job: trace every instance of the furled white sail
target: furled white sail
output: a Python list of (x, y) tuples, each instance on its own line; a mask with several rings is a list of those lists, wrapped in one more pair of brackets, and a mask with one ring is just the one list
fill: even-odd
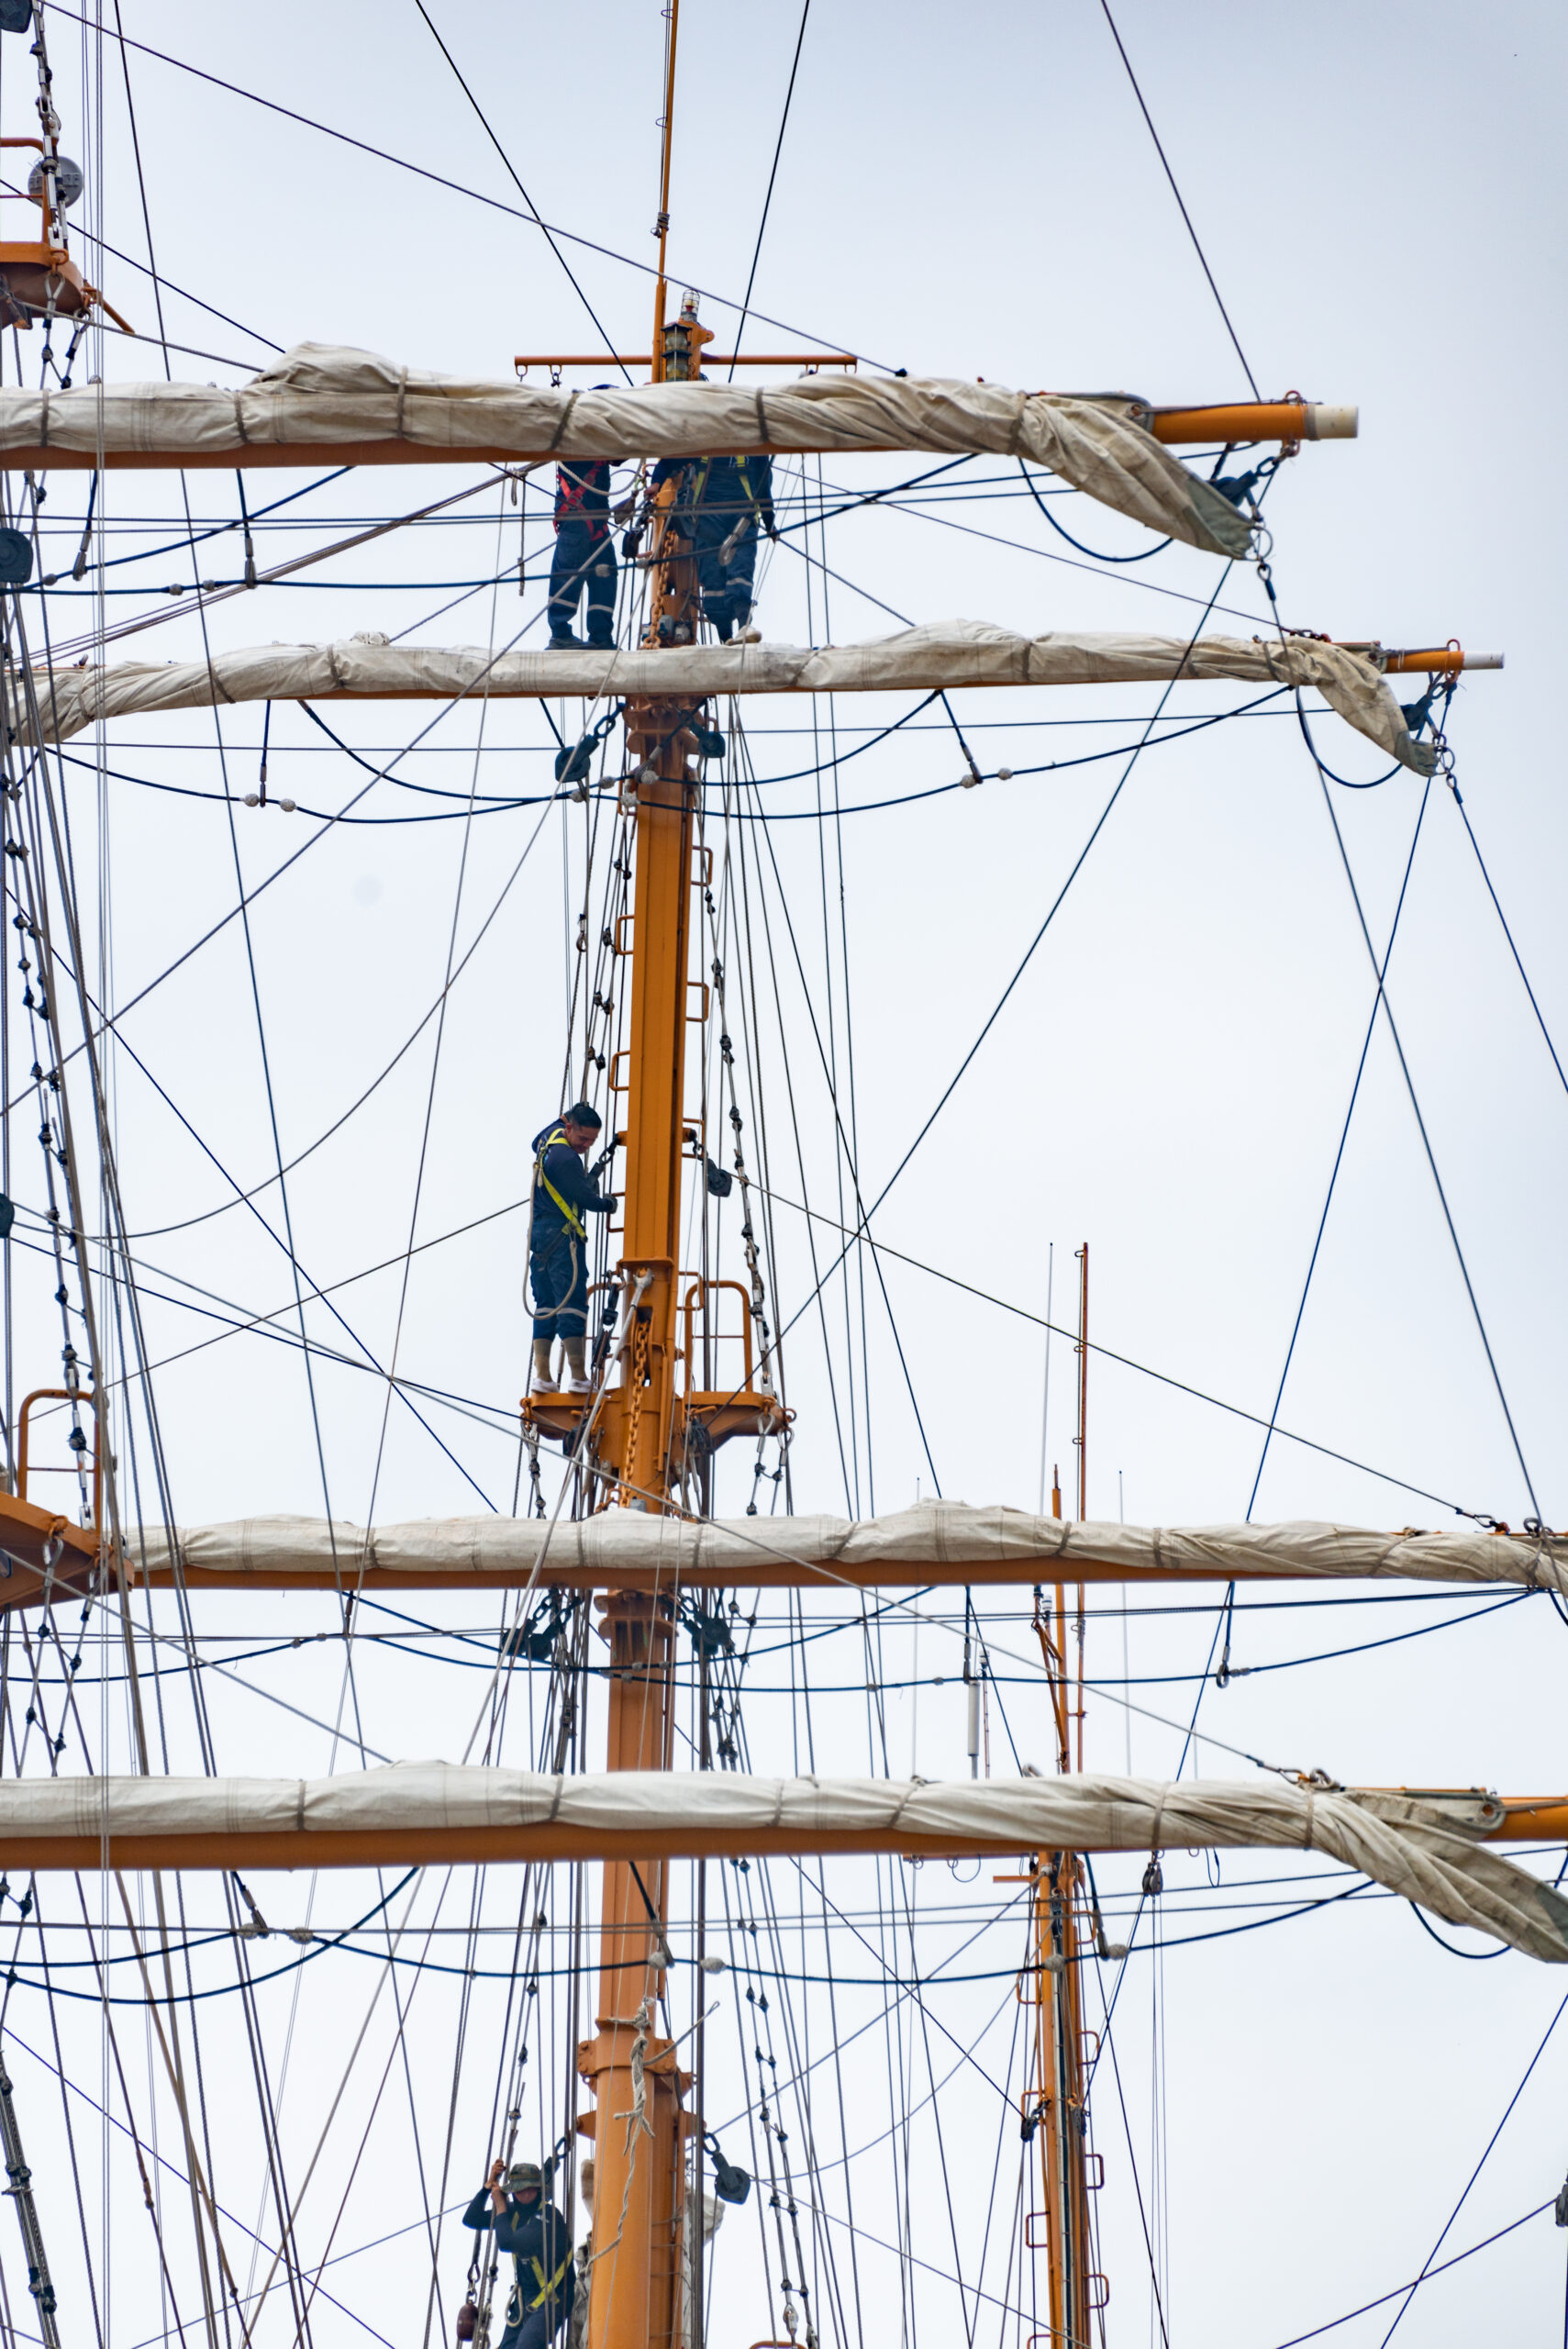
[[(340, 1576), (349, 1587), (363, 1574), (436, 1585), (475, 1577), (606, 1588), (626, 1578), (714, 1586), (898, 1586), (937, 1582), (1134, 1581), (1151, 1573), (1175, 1580), (1387, 1578), (1568, 1590), (1568, 1537), (1494, 1533), (1475, 1528), (1385, 1532), (1314, 1521), (1162, 1529), (1054, 1519), (1012, 1508), (940, 1500), (865, 1521), (822, 1515), (705, 1520), (618, 1509), (578, 1520), (496, 1516), (426, 1520), (364, 1530), (347, 1521), (281, 1515), (184, 1530), (176, 1539), (188, 1581)], [(150, 1525), (127, 1554), (134, 1576), (143, 1557), (153, 1575), (168, 1571), (167, 1537)]]
[(1170, 455), (1149, 430), (1149, 409), (1130, 397), (1029, 394), (968, 381), (817, 376), (770, 386), (689, 383), (583, 390), (430, 374), (352, 348), (302, 343), (241, 388), (164, 383), (0, 392), (0, 458), (48, 463), (50, 451), (211, 463), (288, 448), (303, 465), (401, 443), (436, 457), (527, 462), (583, 456), (634, 459), (768, 451), (780, 453), (889, 451), (995, 454), (1026, 459), (1153, 530), (1232, 559), (1247, 554), (1251, 532), (1233, 504)]
[(561, 1776), (424, 1761), (322, 1778), (39, 1777), (0, 1781), (0, 1865), (12, 1872), (55, 1866), (327, 1866), (411, 1859), (542, 1860), (625, 1855), (688, 1856), (717, 1848), (761, 1854), (862, 1852), (1022, 1853), (1053, 1849), (1128, 1852), (1194, 1847), (1311, 1850), (1341, 1862), (1454, 1925), (1475, 1927), (1539, 1959), (1568, 1962), (1568, 1899), (1480, 1842), (1503, 1821), (1503, 1806), (1485, 1795), (1416, 1798), (1395, 1791), (1308, 1787), (1281, 1779), (1239, 1782), (1082, 1776), (938, 1784), (871, 1778), (769, 1778), (734, 1773), (617, 1773)]
[(209, 662), (34, 670), (11, 720), (20, 739), (65, 740), (96, 719), (262, 699), (656, 696), (695, 700), (753, 694), (902, 691), (985, 686), (1120, 684), (1185, 678), (1313, 687), (1357, 730), (1417, 773), (1430, 772), (1432, 751), (1410, 739), (1402, 709), (1372, 660), (1348, 648), (1308, 638), (1193, 640), (1130, 633), (1053, 631), (1029, 637), (983, 622), (960, 619), (931, 624), (865, 643), (819, 648), (737, 643), (646, 651), (508, 651), (394, 645), (370, 635), (325, 645), (274, 645), (213, 653)]

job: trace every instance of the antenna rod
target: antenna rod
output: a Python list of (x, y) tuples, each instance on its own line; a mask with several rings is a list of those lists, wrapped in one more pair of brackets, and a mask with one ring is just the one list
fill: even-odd
[(664, 381), (664, 330), (667, 286), (666, 262), (672, 162), (673, 103), (678, 31), (679, 0), (668, 0), (663, 11), (667, 23), (664, 103), (661, 124), (662, 133), (659, 208), (655, 228), (659, 249), (653, 325), (652, 379), (657, 382)]
[(1079, 1333), (1075, 1350), (1079, 1359), (1078, 1395), (1078, 1431), (1074, 1439), (1078, 1451), (1078, 1517), (1081, 1522), (1087, 1518), (1086, 1497), (1086, 1439), (1088, 1370), (1088, 1310), (1089, 1248), (1086, 1241), (1076, 1253), (1081, 1267), (1079, 1313)]

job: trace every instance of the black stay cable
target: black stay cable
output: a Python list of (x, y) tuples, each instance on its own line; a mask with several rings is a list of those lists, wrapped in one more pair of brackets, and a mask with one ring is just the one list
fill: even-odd
[(1378, 994), (1374, 995), (1321, 1211), (1246, 1512), (1247, 1521), (1251, 1521), (1293, 1360), (1344, 1155), (1378, 1017), (1382, 989), (1391, 960), (1430, 792), (1429, 779), (1421, 799), (1386, 947), (1377, 972)]
[(1377, 1000), (1385, 1015), (1431, 1176), (1495, 1388), (1535, 1519), (1540, 1520), (1540, 1505), (1453, 1219), (1392, 1008), (1387, 996), (1363, 907), (1328, 782), (1314, 755), (1314, 765), (1363, 941), (1376, 979)]
[[(751, 308), (751, 302), (773, 193), (796, 80), (811, 0), (804, 0), (795, 46), (773, 159), (741, 310), (735, 332), (735, 350), (737, 354)], [(736, 362), (732, 358), (727, 381), (733, 382)]]
[(1438, 2236), (1418, 2277), (1411, 2283), (1379, 2347), (1385, 2349), (1409, 2307), (1418, 2288), (1427, 2277), (1464, 2204), (1546, 2049), (1568, 2004), (1567, 1997), (1560, 2004), (1473, 2169)]
[(1456, 1947), (1436, 1931), (1418, 1904), (1411, 1900), (1409, 1904), (1418, 1922), (1432, 1940), (1450, 1955), (1473, 1962), (1485, 1962), (1507, 1954), (1508, 1945), (1505, 1943), (1488, 1951), (1468, 1951)]
[(1128, 564), (1144, 562), (1170, 547), (1173, 541), (1168, 537), (1143, 550), (1129, 554), (1113, 555), (1091, 549), (1073, 536), (1056, 518), (1040, 495), (1024, 460), (1018, 459), (1018, 466), (1030, 495), (1040, 512), (1051, 528), (1081, 554), (1097, 562)]
[(1182, 662), (1165, 686), (1138, 745), (1134, 747), (1118, 779), (1018, 966), (948, 1084), (870, 1208), (862, 1216), (856, 1229), (817, 1285), (773, 1341), (773, 1351), (811, 1305), (819, 1290), (843, 1263), (856, 1239), (868, 1232), (870, 1222), (902, 1175), (971, 1066), (1018, 986), (1108, 820), (1165, 707), (1233, 564), (1228, 561), (1188, 642)]
[(1568, 1092), (1568, 1079), (1558, 1053), (1492, 881), (1456, 783), (1450, 777), (1450, 790), (1473, 849), (1488, 895), (1496, 913), (1511, 954), (1560, 1081)]
[[(658, 278), (659, 269), (615, 249), (541, 219), (471, 186), (327, 124), (250, 89), (198, 67), (187, 60), (127, 36), (118, 36), (124, 45), (202, 82), (462, 197), (631, 269), (647, 277)], [(843, 351), (842, 338), (830, 340), (804, 328), (762, 313), (753, 314), (763, 322), (827, 350)], [(53, 13), (91, 31), (95, 29), (95, 19), (63, 5), (63, 0), (40, 0)], [(715, 290), (697, 285), (691, 290), (732, 312), (740, 306)], [(890, 374), (897, 373), (888, 363), (857, 352), (857, 357)]]
[(1401, 761), (1396, 761), (1383, 774), (1369, 779), (1358, 781), (1344, 777), (1327, 766), (1319, 755), (1304, 711), (1298, 708), (1296, 713), (1299, 729), (1320, 772), (1330, 781), (1340, 787), (1351, 790), (1367, 790), (1380, 788), (1401, 774), (1409, 771)]
[(1262, 396), (1206, 256), (1113, 17), (1107, 0), (1101, 0), (1102, 9), (1193, 245), (1255, 400)]
[(606, 345), (606, 354), (614, 361), (629, 384), (633, 379), (616, 353), (614, 342), (548, 225), (543, 220), (473, 92), (425, 6), (424, 0), (416, 0), (417, 7), (508, 174), (578, 295)]

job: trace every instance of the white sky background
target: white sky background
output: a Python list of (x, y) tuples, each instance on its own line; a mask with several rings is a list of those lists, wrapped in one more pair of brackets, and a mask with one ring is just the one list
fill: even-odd
[[(1118, 20), (1233, 321), (1264, 393), (1360, 401), (1362, 437), (1307, 450), (1270, 497), (1285, 619), (1340, 637), (1507, 651), (1502, 674), (1468, 684), (1452, 708), (1466, 807), (1554, 1039), (1568, 1035), (1556, 788), (1562, 486), (1549, 430), (1561, 365), (1557, 12), (1318, 7), (1310, 17), (1123, 2)], [(1095, 1336), (1132, 1359), (1267, 1414), (1290, 1331), (1372, 999), (1364, 953), (1311, 764), (1288, 718), (1232, 726), (1146, 755), (980, 1058), (875, 1223), (890, 1245), (1039, 1313), (1055, 1246), (1057, 1319), (1071, 1319), (1073, 1250), (1086, 1238)], [(803, 331), (911, 370), (1166, 401), (1241, 395), (1244, 381), (1097, 6), (877, 8), (815, 0), (756, 284), (758, 309)], [(1268, 2349), (1412, 2277), (1431, 2247), (1566, 1986), (1507, 1954), (1486, 1972), (1441, 1953), (1392, 1904), (1361, 1904), (1165, 1959), (1172, 2341)], [(502, 375), (522, 348), (594, 348), (592, 326), (538, 231), (133, 54), (131, 71), (158, 266), (173, 281), (281, 344), (358, 342), (416, 365)], [(1455, 808), (1434, 792), (1407, 903), (1389, 994), (1542, 1514), (1565, 1518), (1559, 1433), (1565, 1264), (1556, 1201), (1568, 1113)], [(842, 830), (863, 1186), (874, 1197), (903, 1155), (1016, 967), (1110, 792), (1113, 763), (847, 819)], [(1374, 1041), (1281, 1416), (1285, 1426), (1469, 1509), (1529, 1512), (1386, 1034)], [(1334, 1663), (1241, 1679), (1204, 1699), (1202, 1726), (1242, 1751), (1354, 1782), (1561, 1787), (1564, 1631), (1543, 1607)], [(315, 1141), (396, 1051), (442, 983), (463, 826), (342, 829), (259, 904), (257, 971), (285, 1156)], [(545, 217), (639, 262), (651, 262), (662, 28), (657, 7), (429, 7)], [(557, 1103), (562, 1035), (562, 818), (550, 814), (501, 918), (452, 997), (418, 1225), (422, 1240), (510, 1205), (526, 1186), (527, 1140)], [(128, 0), (125, 29), (192, 62), (498, 198), (517, 200), (411, 0), (264, 14)], [(1219, 567), (1173, 550), (1106, 577), (1045, 558), (1071, 552), (1029, 504), (940, 509), (1018, 543), (1012, 552), (902, 513), (836, 527), (836, 569), (917, 620), (961, 614), (1031, 628), (1194, 624)], [(672, 274), (737, 297), (747, 279), (799, 17), (684, 0)], [(1038, 1330), (888, 1263), (888, 1287), (943, 1491), (1033, 1505), (1040, 1469)], [(158, 1391), (178, 1514), (188, 1523), (278, 1509), (319, 1514), (317, 1464), (298, 1356), (233, 1338), (170, 1368)], [(1096, 1364), (1091, 1387), (1090, 1514), (1194, 1523), (1244, 1513), (1258, 1431), (1129, 1372)], [(272, 1163), (253, 1009), (232, 930), (127, 1023), (128, 1038), (213, 1150), (248, 1188)], [(342, 583), (237, 599), (212, 616), (215, 644), (405, 629), (517, 555), (517, 522), (489, 495), (461, 510), (489, 520), (404, 535), (316, 576)], [(430, 1034), (289, 1186), (301, 1263), (317, 1282), (346, 1278), (406, 1246), (429, 1079)], [(234, 902), (228, 827), (219, 807), (109, 784), (115, 996), (122, 1003)], [(409, 1285), (405, 1372), (506, 1411), (519, 1390), (521, 1218), (421, 1257)], [(1550, 2337), (1563, 2290), (1562, 2238), (1541, 2219), (1418, 2295), (1396, 2338)], [(958, 705), (991, 773), (1134, 740), (1153, 690), (970, 696)], [(1561, 2129), (1568, 2053), (1554, 2039), (1444, 2252), (1545, 2200), (1568, 2158)], [(229, 1195), (122, 1056), (115, 1065), (128, 1209), (143, 1233)], [(462, 1751), (482, 1678), (379, 1653), (359, 1674), (367, 1743), (395, 1756)], [(1258, 1516), (1451, 1523), (1439, 1503), (1277, 1442)], [(1097, 2101), (1111, 2343), (1157, 2339), (1122, 2127), (1106, 2081)], [(269, 1310), (289, 1293), (282, 1255), (242, 1214), (147, 1241), (159, 1270)], [(1235, 1661), (1318, 1655), (1462, 1610), (1411, 1605), (1239, 1613)], [(328, 1475), (336, 1513), (363, 1522), (371, 1506), (384, 1390), (373, 1376), (318, 1372)], [(289, 510), (312, 528), (258, 535), (282, 559), (461, 485), (454, 471), (362, 472)], [(1385, 937), (1421, 787), (1335, 793), (1374, 938)], [(228, 1684), (213, 1694), (220, 1767), (313, 1771), (329, 1766), (328, 1737)], [(997, 2099), (971, 2076), (940, 2104), (968, 2274), (978, 2274)], [(789, 1354), (800, 1508), (845, 1507), (818, 1342), (808, 1322)], [(873, 1326), (875, 1505), (900, 1508), (931, 1488), (884, 1322)], [(370, 1995), (324, 1965), (302, 1998), (288, 2126), (311, 2143), (347, 2005)], [(127, 724), (107, 765), (194, 790), (222, 787), (203, 717)], [(477, 1506), (442, 1454), (395, 1409), (378, 1518)], [(890, 1767), (955, 1775), (966, 1767), (958, 1690), (888, 1699)], [(417, 2218), (406, 2095), (354, 2188), (343, 2243)], [(951, 735), (922, 731), (842, 771), (846, 803), (949, 784), (962, 764)], [(339, 807), (358, 786), (301, 714), (273, 716), (271, 794)], [(252, 2095), (232, 2000), (203, 2029), (234, 2131), (235, 2208), (260, 2197)], [(829, 1127), (797, 983), (781, 984), (814, 1204), (837, 1214)], [(340, 2271), (361, 2314), (406, 2339), (407, 2293), (424, 2303), (418, 2238)], [(754, 2277), (750, 2217), (723, 2236), (713, 2338), (744, 2343), (777, 2329)], [(486, 718), (482, 789), (541, 788), (546, 730), (532, 710), (502, 705)], [(1117, 2033), (1141, 2176), (1150, 2191), (1147, 1961), (1129, 1969)], [(819, 1006), (824, 951), (817, 827), (777, 827), (777, 849)], [(488, 909), (536, 820), (530, 810), (476, 824), (462, 903), (464, 939)], [(574, 269), (624, 350), (645, 346), (652, 281), (590, 251)], [(1139, 1620), (1129, 1638), (1134, 1675), (1200, 1674), (1212, 1613)], [(106, 233), (146, 259), (112, 51), (106, 57)], [(175, 361), (175, 373), (231, 382), (265, 349), (171, 295), (171, 339), (245, 363)], [(422, 641), (507, 641), (538, 598), (479, 594), (415, 631)], [(337, 1651), (243, 1668), (258, 1684), (330, 1720), (341, 1691)], [(117, 2343), (158, 2332), (155, 2279), (131, 2247), (140, 2196), (128, 2171)], [(32, 2073), (27, 2121), (71, 2293), (65, 2154)], [(200, 1629), (288, 1637), (335, 1619), (260, 1598), (204, 1602)], [(451, 2087), (451, 2020), (415, 2036), (421, 2127), (439, 2144)], [(516, 1447), (457, 1417), (436, 1422), (488, 1495), (506, 1506)], [(142, 544), (176, 544), (177, 483), (114, 476), (109, 524), (159, 517)], [(751, 711), (759, 773), (807, 764), (806, 712), (781, 700)], [(818, 1767), (868, 1767), (862, 1696), (815, 1707)], [(251, 880), (306, 837), (303, 816), (237, 812)], [(343, 1310), (384, 1362), (394, 1341), (396, 1275), (347, 1291)], [(476, 2176), (485, 2151), (489, 2052), (465, 2076), (454, 2175)], [(777, 554), (761, 596), (768, 634), (826, 634)], [(432, 709), (325, 713), (350, 742), (409, 741)], [(749, 1709), (758, 1766), (795, 1765), (788, 1696)], [(1071, 1353), (1055, 1353), (1049, 1453), (1072, 1496)], [(472, 715), (438, 728), (446, 754), (410, 763), (418, 781), (464, 789)], [(29, 1294), (21, 1302), (17, 1376), (44, 1383), (59, 1344)], [(82, 153), (77, 34), (51, 28), (68, 150)], [(945, 2207), (917, 2137), (920, 2248), (951, 2266)], [(261, 714), (226, 714), (230, 787), (253, 789)], [(30, 129), (24, 42), (0, 48), (0, 118)], [(1019, 1752), (1049, 1759), (1040, 1696), (1002, 1687)], [(1141, 543), (1129, 524), (1063, 500), (1065, 523), (1092, 548)], [(799, 1197), (776, 1063), (768, 1075), (775, 1187)], [(118, 307), (152, 330), (147, 280), (108, 260), (100, 280)], [(839, 641), (895, 624), (836, 584), (828, 616)], [(932, 1998), (967, 2040), (1006, 1981)], [(1118, 1769), (1122, 1717), (1091, 1704), (1086, 1761)], [(1174, 1766), (1179, 1735), (1135, 1725), (1130, 1758), (1151, 1773)], [(200, 651), (188, 614), (125, 649), (188, 659)], [(884, 2110), (886, 2069), (847, 2058), (854, 2114)], [(63, 570), (80, 528), (80, 476), (50, 494)], [(149, 1308), (156, 1353), (211, 1333), (183, 1311)], [(37, 1199), (30, 1106), (15, 1120), (13, 1190)], [(922, 466), (892, 459), (828, 467), (829, 482), (893, 483)], [(1338, 771), (1378, 768), (1331, 718), (1317, 739)], [(315, 1913), (346, 1921), (377, 1889), (328, 1883)], [(1122, 1674), (1116, 1619), (1093, 1621), (1088, 1666)], [(192, 476), (196, 515), (234, 511), (230, 476)], [(1133, 1690), (1153, 1712), (1184, 1720), (1195, 1683)], [(1219, 600), (1259, 632), (1262, 598), (1233, 570)], [(821, 1678), (864, 1677), (852, 1637), (826, 1642)], [(857, 2215), (873, 2233), (892, 2222), (885, 2160)], [(784, 1306), (810, 1286), (782, 1208)], [(117, 378), (156, 373), (156, 353), (108, 338)], [(869, 2268), (867, 2339), (894, 2305), (887, 2269)], [(1391, 2310), (1326, 2336), (1350, 2349), (1381, 2342)], [(175, 1766), (195, 1766), (187, 1705), (171, 1699)], [(909, 1631), (888, 1631), (885, 1676), (914, 1676)], [(310, 1898), (303, 1883), (258, 1888), (290, 1922)], [(72, 769), (72, 817), (92, 838), (90, 769)], [(996, 1929), (974, 1968), (1006, 1969), (1018, 1938)], [(460, 2296), (461, 2257), (443, 2255), (440, 2328)], [(191, 577), (181, 552), (111, 577)], [(1135, 1892), (1141, 1864), (1106, 1862), (1103, 1889)], [(1174, 1903), (1205, 1868), (1177, 1854), (1166, 1870)], [(51, 608), (57, 634), (84, 633), (85, 599)], [(841, 724), (887, 722), (899, 707), (840, 705)], [(981, 1897), (926, 1870), (922, 1901)], [(1227, 1858), (1227, 1885), (1292, 1870)], [(795, 348), (799, 334), (756, 323), (752, 348)], [(8, 2018), (44, 2044), (41, 1999)], [(726, 1463), (720, 1506), (739, 1508), (741, 1463)], [(253, 507), (296, 477), (251, 473)], [(1195, 714), (1241, 696), (1184, 688)], [(96, 2031), (83, 2027), (82, 2076), (95, 2082)], [(192, 1913), (215, 1921), (217, 1888), (198, 1886)]]

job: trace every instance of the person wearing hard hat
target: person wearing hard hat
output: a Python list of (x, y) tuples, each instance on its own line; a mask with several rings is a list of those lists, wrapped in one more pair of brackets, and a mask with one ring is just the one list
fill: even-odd
[(508, 2166), (501, 2158), (493, 2163), (485, 2184), (464, 2213), (463, 2225), (478, 2232), (493, 2231), (497, 2250), (511, 2259), (514, 2277), (499, 2349), (545, 2349), (569, 2318), (574, 2295), (575, 2275), (567, 2223), (549, 2199), (547, 2174), (534, 2162), (517, 2162)]

